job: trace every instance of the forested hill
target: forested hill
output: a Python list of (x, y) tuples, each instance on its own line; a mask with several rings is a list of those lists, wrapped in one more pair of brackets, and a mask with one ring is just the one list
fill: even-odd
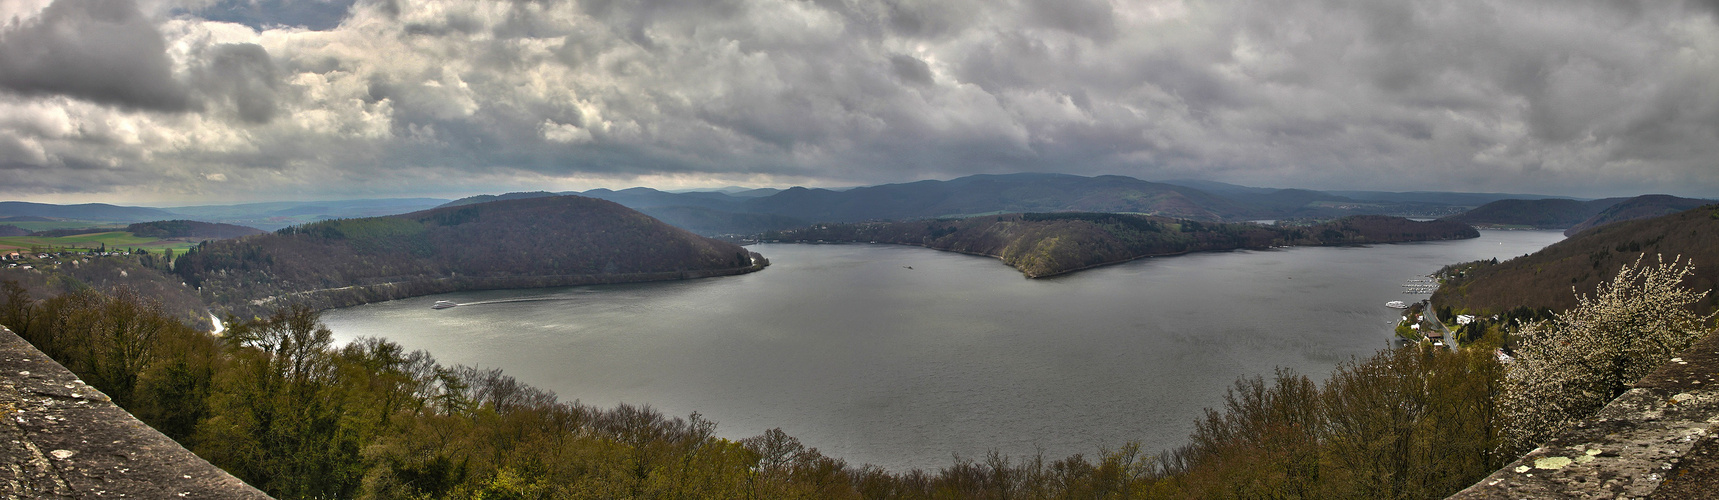
[[(1592, 294), (1600, 282), (1612, 279), (1622, 266), (1642, 258), (1651, 263), (1661, 254), (1666, 260), (1679, 256), (1694, 263), (1695, 273), (1685, 284), (1697, 290), (1712, 290), (1719, 281), (1719, 205), (1707, 205), (1671, 215), (1616, 223), (1588, 230), (1534, 253), (1500, 263), (1482, 262), (1457, 266), (1464, 274), (1448, 280), (1433, 297), (1434, 304), (1461, 312), (1493, 314), (1520, 307), (1566, 310), (1577, 304), (1572, 289), (1581, 294)], [(1705, 313), (1719, 308), (1719, 294), (1710, 293), (1698, 310)]]
[(317, 307), (331, 307), (465, 289), (512, 288), (669, 279), (733, 274), (758, 269), (764, 259), (736, 245), (697, 236), (611, 202), (576, 196), (556, 196), (445, 207), (395, 216), (333, 220), (286, 228), (271, 234), (205, 243), (175, 261), (175, 272), (192, 286), (199, 287), (208, 303), (237, 312), (268, 306), (272, 298), (285, 297)]
[(1597, 215), (1601, 212), (1624, 200), (1618, 197), (1598, 200), (1584, 201), (1565, 199), (1540, 199), (1534, 200), (1510, 199), (1491, 202), (1464, 213), (1443, 218), (1449, 220), (1474, 225), (1514, 227), (1525, 227), (1539, 229), (1562, 229), (1572, 227)]
[(193, 238), (224, 239), (263, 234), (262, 230), (245, 226), (220, 223), (214, 223), (186, 220), (169, 220), (131, 224), (124, 230), (140, 237), (167, 238)]
[(1566, 236), (1572, 236), (1590, 228), (1623, 221), (1657, 217), (1677, 213), (1711, 203), (1711, 200), (1690, 199), (1667, 195), (1641, 195), (1609, 206), (1592, 217), (1572, 226), (1564, 232)]
[(763, 240), (806, 242), (826, 241), (871, 242), (917, 245), (935, 249), (996, 257), (1032, 278), (1052, 276), (1088, 268), (1146, 257), (1191, 252), (1294, 245), (1339, 245), (1475, 238), (1479, 233), (1468, 225), (1444, 221), (1418, 222), (1402, 218), (1382, 216), (1354, 216), (1306, 227), (1277, 227), (1252, 224), (1214, 223), (1136, 215), (1096, 213), (1032, 213), (921, 221), (826, 224), (796, 230), (764, 233)]

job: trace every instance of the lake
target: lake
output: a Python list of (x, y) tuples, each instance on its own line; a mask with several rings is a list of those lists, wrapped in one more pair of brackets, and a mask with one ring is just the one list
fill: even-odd
[[(1150, 452), (1182, 445), (1204, 408), (1217, 406), (1237, 377), (1271, 374), (1279, 366), (1323, 379), (1338, 363), (1388, 347), (1399, 311), (1383, 307), (1386, 301), (1423, 299), (1401, 293), (1401, 284), (1451, 263), (1528, 254), (1564, 238), (1558, 231), (1482, 231), (1480, 239), (1352, 247), (1312, 247), (1208, 253), (1146, 259), (1035, 281), (993, 259), (904, 246), (763, 244), (750, 247), (773, 261), (762, 273), (678, 282), (449, 293), (328, 311), (322, 316), (340, 341), (375, 335), (434, 354), (442, 363), (500, 368), (522, 381), (590, 405), (645, 404), (682, 418), (696, 411), (718, 423), (718, 436), (742, 439), (778, 427), (829, 456), (900, 470), (949, 466), (954, 455), (981, 460), (990, 449), (1017, 456), (1042, 452), (1051, 460), (1138, 440)], [(459, 302), (460, 308), (430, 310), (438, 299)]]

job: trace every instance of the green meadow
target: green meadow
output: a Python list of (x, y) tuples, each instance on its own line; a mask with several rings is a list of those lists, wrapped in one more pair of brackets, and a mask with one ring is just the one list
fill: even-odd
[(38, 249), (44, 251), (84, 250), (105, 247), (111, 251), (136, 248), (147, 249), (154, 253), (170, 248), (180, 253), (196, 245), (196, 242), (140, 237), (124, 231), (93, 233), (59, 237), (24, 236), (0, 237), (0, 250), (23, 250)]

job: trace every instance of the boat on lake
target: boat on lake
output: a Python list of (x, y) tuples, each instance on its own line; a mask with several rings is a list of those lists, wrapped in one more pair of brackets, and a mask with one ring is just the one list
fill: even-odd
[(458, 306), (458, 304), (451, 301), (442, 300), (434, 303), (431, 307), (431, 309), (435, 309), (437, 310), (450, 308)]
[(1398, 309), (1406, 309), (1408, 306), (1408, 304), (1402, 301), (1391, 301), (1384, 304), (1388, 307)]

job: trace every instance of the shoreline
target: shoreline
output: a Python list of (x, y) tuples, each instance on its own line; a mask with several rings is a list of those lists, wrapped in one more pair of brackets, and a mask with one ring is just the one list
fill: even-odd
[(552, 287), (672, 281), (742, 275), (760, 271), (769, 266), (771, 262), (754, 252), (753, 264), (745, 267), (709, 270), (667, 271), (643, 273), (554, 275), (481, 277), (444, 277), (379, 283), (302, 291), (250, 300), (243, 304), (209, 304), (208, 313), (218, 316), (224, 313), (242, 317), (265, 313), (278, 303), (304, 304), (318, 311), (453, 292), (483, 290), (548, 288)]

